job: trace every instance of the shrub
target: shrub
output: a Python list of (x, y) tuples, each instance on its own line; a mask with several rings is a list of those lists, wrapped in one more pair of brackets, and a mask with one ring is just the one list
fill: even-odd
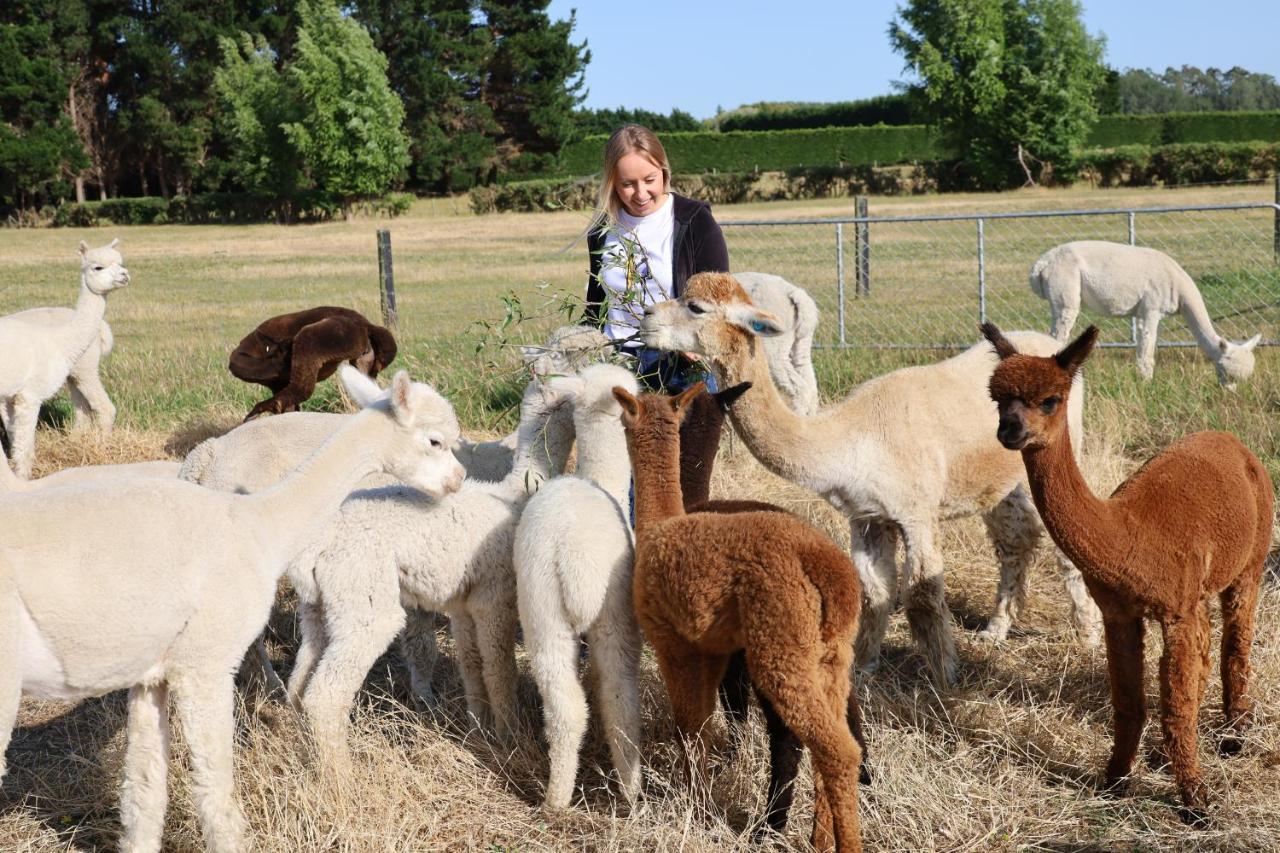
[(1177, 185), (1181, 184), (1262, 179), (1276, 173), (1280, 159), (1280, 143), (1238, 142), (1232, 143), (1184, 144), (1160, 146), (1125, 146), (1111, 149), (1084, 151), (1077, 159), (1076, 165), (1083, 178), (1104, 186), (1143, 186), (1155, 184)]
[(749, 107), (721, 118), (718, 129), (723, 132), (746, 130), (778, 130), (835, 127), (872, 126), (880, 124), (896, 126), (922, 123), (923, 119), (913, 109), (910, 97), (905, 94), (893, 94), (855, 101), (830, 103), (783, 105), (764, 104), (754, 108)]

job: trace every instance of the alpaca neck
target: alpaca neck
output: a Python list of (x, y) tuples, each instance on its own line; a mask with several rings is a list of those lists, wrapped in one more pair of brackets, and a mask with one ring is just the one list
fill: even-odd
[(59, 325), (48, 332), (48, 337), (57, 343), (60, 350), (67, 356), (69, 363), (73, 363), (79, 359), (99, 337), (101, 325), (105, 315), (106, 297), (91, 291), (82, 275), (79, 293), (73, 316), (69, 323)]
[(651, 424), (648, 432), (634, 433), (628, 437), (628, 448), (633, 471), (635, 494), (635, 528), (638, 536), (649, 527), (666, 519), (683, 515), (684, 511), (680, 484), (678, 431), (671, 429), (669, 435), (654, 431)]
[(1179, 310), (1196, 339), (1198, 346), (1210, 360), (1216, 361), (1222, 355), (1218, 345), (1220, 337), (1213, 326), (1201, 294), (1191, 278), (1184, 272), (1180, 270), (1176, 280), (1179, 293)]
[(575, 419), (578, 452), (576, 470), (577, 475), (592, 481), (617, 501), (620, 506), (626, 507), (631, 476), (631, 466), (626, 450), (626, 438), (619, 418), (616, 413), (605, 417)]
[(1086, 576), (1112, 588), (1122, 589), (1133, 585), (1123, 571), (1126, 555), (1131, 550), (1132, 538), (1127, 524), (1117, 517), (1110, 502), (1101, 500), (1092, 492), (1078, 468), (1069, 436), (1064, 430), (1062, 439), (1045, 447), (1023, 449), (1022, 454), (1035, 504), (1054, 541)]
[(513, 458), (512, 470), (506, 481), (519, 492), (535, 491), (540, 484), (563, 471), (574, 439), (571, 415), (566, 405), (545, 416), (519, 426), (517, 443)]
[(774, 383), (760, 343), (757, 339), (750, 339), (743, 348), (711, 359), (711, 366), (721, 389), (746, 381), (752, 382), (752, 389), (731, 407), (730, 416), (737, 432), (761, 464), (777, 475), (792, 481), (808, 481), (812, 463), (822, 461), (812, 459), (813, 454), (803, 452), (798, 446), (808, 443), (811, 418), (798, 415), (783, 401)]
[(384, 470), (384, 461), (380, 451), (387, 443), (396, 427), (386, 412), (378, 410), (365, 410), (353, 416), (290, 475), (269, 489), (246, 496), (243, 503), (245, 523), (252, 529), (260, 531), (259, 540), (272, 549), (278, 570), (282, 573), (288, 562), (329, 525), (345, 499), (366, 476)]

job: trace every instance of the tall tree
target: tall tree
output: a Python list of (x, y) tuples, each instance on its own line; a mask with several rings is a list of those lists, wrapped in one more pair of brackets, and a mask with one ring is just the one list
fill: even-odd
[(487, 68), (485, 96), (502, 131), (497, 143), (502, 161), (514, 170), (533, 171), (547, 167), (565, 144), (575, 138), (574, 109), (585, 99), (584, 73), (591, 56), (585, 41), (576, 45), (571, 39), (577, 16), (572, 12), (567, 20), (552, 21), (546, 13), (550, 0), (480, 0), (480, 7), (492, 37), (495, 53)]
[(489, 29), (476, 19), (476, 0), (364, 0), (355, 9), (354, 16), (367, 27), (376, 47), (388, 57), (388, 80), (405, 105), (405, 131), (410, 141), (410, 184), (418, 188), (449, 191), (470, 186), (480, 176), (488, 173), (496, 163), (496, 138), (501, 130), (482, 94), (484, 71), (494, 52)]
[(1147, 69), (1127, 69), (1119, 79), (1119, 95), (1123, 112), (1133, 114), (1213, 110), (1280, 110), (1280, 85), (1273, 76), (1249, 71), (1238, 66), (1225, 71), (1214, 68), (1202, 70), (1194, 66), (1183, 66), (1179, 68), (1168, 67), (1161, 75)]
[(983, 186), (1007, 186), (1048, 176), (1054, 163), (1062, 163), (1084, 140), (1097, 115), (1095, 99), (1106, 70), (1102, 64), (1103, 39), (1089, 35), (1081, 20), (1077, 0), (911, 0), (890, 25), (889, 39), (919, 81), (911, 87), (923, 94), (934, 123), (955, 150), (963, 152), (962, 167)]

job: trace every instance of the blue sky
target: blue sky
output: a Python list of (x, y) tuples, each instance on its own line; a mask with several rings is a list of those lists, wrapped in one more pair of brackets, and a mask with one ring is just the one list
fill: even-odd
[[(901, 57), (890, 50), (885, 32), (898, 4), (892, 0), (645, 0), (635, 3), (600, 0), (552, 0), (548, 12), (558, 20), (577, 8), (576, 39), (587, 39), (593, 56), (585, 77), (590, 92), (584, 106), (644, 108), (664, 113), (678, 107), (702, 119), (714, 114), (718, 105), (726, 109), (758, 101), (830, 101), (859, 99), (889, 92), (891, 81), (903, 79)], [(1280, 78), (1280, 2), (1276, 0), (1109, 0), (1092, 0), (1083, 4), (1086, 28), (1107, 38), (1106, 58), (1111, 67), (1163, 69), (1168, 66), (1241, 67)]]

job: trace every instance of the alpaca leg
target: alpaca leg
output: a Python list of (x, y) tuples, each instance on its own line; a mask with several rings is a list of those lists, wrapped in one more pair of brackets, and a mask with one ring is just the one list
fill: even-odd
[(1009, 629), (1025, 605), (1028, 583), (1027, 572), (1040, 542), (1043, 529), (1025, 487), (1020, 484), (983, 516), (987, 531), (995, 548), (1000, 567), (1000, 578), (997, 591), (995, 610), (985, 629), (978, 634), (979, 639), (1000, 642), (1006, 638)]
[(1074, 274), (1075, 284), (1062, 291), (1050, 294), (1049, 299), (1052, 318), (1051, 336), (1063, 344), (1067, 342), (1080, 312), (1080, 290), (1078, 274)]
[(18, 478), (29, 479), (34, 465), (36, 433), (40, 401), (18, 396), (12, 400), (12, 416), (7, 429), (11, 445), (11, 455)]
[(882, 642), (898, 593), (898, 581), (896, 561), (897, 531), (893, 525), (882, 521), (867, 522), (856, 520), (851, 523), (851, 555), (861, 582), (865, 601), (856, 642), (858, 665), (870, 673), (878, 668)]
[(301, 698), (320, 658), (329, 641), (324, 621), (322, 607), (317, 603), (300, 599), (297, 612), (300, 630), (300, 643), (287, 684), (286, 693), (290, 703), (296, 708), (301, 708)]
[(799, 738), (785, 724), (773, 705), (762, 692), (757, 697), (766, 725), (769, 743), (770, 771), (766, 799), (765, 822), (755, 833), (756, 840), (761, 841), (765, 826), (779, 834), (784, 833), (794, 796), (794, 783), (803, 753), (803, 746)]
[(99, 371), (99, 360), (97, 354), (97, 347), (92, 347), (94, 355), (90, 361), (86, 361), (88, 353), (73, 368), (67, 380), (67, 386), (74, 408), (74, 426), (80, 428), (86, 426), (89, 416), (101, 431), (110, 432), (113, 427), (116, 409), (101, 382)]
[(629, 802), (634, 802), (639, 794), (641, 782), (641, 768), (639, 748), (641, 735), (640, 699), (638, 685), (638, 670), (642, 641), (633, 614), (620, 614), (598, 621), (588, 633), (590, 653), (598, 676), (596, 689), (597, 701), (615, 770), (624, 796)]
[(1118, 788), (1128, 774), (1137, 752), (1146, 718), (1143, 673), (1144, 626), (1141, 618), (1118, 617), (1104, 619), (1104, 632), (1106, 643), (1109, 681), (1114, 717), (1115, 739), (1106, 772), (1106, 786), (1110, 789)]
[(728, 664), (728, 655), (706, 655), (671, 631), (646, 630), (646, 634), (654, 648), (660, 671), (672, 705), (673, 721), (684, 746), (686, 759), (686, 775), (695, 794), (705, 791), (707, 779), (704, 726), (715, 710), (718, 685)]
[(1102, 624), (1102, 613), (1090, 594), (1079, 569), (1055, 546), (1055, 557), (1058, 563), (1062, 579), (1071, 604), (1071, 619), (1076, 631), (1077, 636), (1083, 646), (1090, 649), (1097, 648), (1101, 642)]
[(719, 688), (720, 701), (729, 731), (729, 739), (728, 754), (736, 753), (746, 732), (749, 715), (749, 699), (751, 687), (746, 665), (744, 652), (738, 651), (731, 656), (724, 678)]
[(945, 603), (942, 559), (935, 546), (932, 526), (925, 524), (919, 524), (905, 531), (907, 587), (905, 606), (910, 627), (918, 649), (926, 658), (935, 683), (940, 686), (952, 685), (956, 679), (956, 659), (950, 614)]
[(456, 650), (457, 663), (463, 683), (465, 700), (469, 714), (475, 725), (487, 729), (490, 724), (488, 699), (483, 678), (483, 661), (476, 637), (476, 628), (472, 615), (460, 608), (449, 613), (451, 628)]
[(1205, 811), (1208, 803), (1207, 790), (1202, 780), (1198, 757), (1196, 726), (1199, 708), (1195, 704), (1205, 662), (1201, 656), (1208, 639), (1204, 634), (1208, 629), (1207, 619), (1198, 614), (1190, 618), (1163, 623), (1164, 649), (1160, 663), (1161, 709), (1165, 751), (1180, 791), (1183, 805), (1180, 815), (1186, 823), (1201, 824), (1207, 819)]
[(169, 748), (168, 687), (164, 684), (147, 686), (139, 685), (129, 690), (126, 747), (120, 799), (120, 816), (124, 831), (121, 842), (122, 849), (134, 853), (160, 850), (168, 796), (167, 783)]
[(1139, 373), (1143, 379), (1149, 380), (1153, 377), (1158, 328), (1163, 315), (1158, 311), (1144, 310), (1140, 309), (1137, 326), (1137, 342), (1136, 355)]
[(285, 688), (271, 661), (265, 645), (265, 634), (259, 636), (246, 652), (238, 670), (238, 674), (246, 690), (258, 690), (267, 695), (275, 694), (285, 695)]
[(588, 710), (586, 698), (578, 677), (579, 638), (569, 625), (562, 622), (553, 625), (526, 620), (524, 638), (531, 670), (543, 701), (543, 713), (550, 768), (544, 804), (553, 808), (566, 808), (569, 804), (577, 771), (579, 753), (588, 722)]
[(340, 769), (350, 764), (350, 753), (347, 741), (347, 721), (357, 694), (372, 666), (391, 644), (404, 623), (404, 611), (397, 603), (389, 605), (384, 599), (381, 605), (352, 614), (331, 604), (326, 612), (327, 633), (330, 640), (306, 685), (301, 702), (321, 767), (328, 769)]
[[(7, 767), (5, 753), (9, 744), (19, 711), (22, 692), (22, 678), (19, 663), (21, 659), (21, 650), (19, 646), (19, 609), (21, 605), (8, 566), (0, 554), (0, 782), (5, 778)], [(0, 464), (8, 464), (1, 455)]]
[(476, 630), (477, 644), (481, 655), (483, 684), (494, 723), (494, 732), (502, 743), (512, 743), (518, 721), (515, 697), (515, 689), (518, 678), (515, 657), (517, 610), (515, 588), (510, 582), (479, 596), (473, 596), (470, 606)]
[(401, 655), (409, 672), (411, 691), (415, 701), (422, 709), (429, 710), (437, 706), (438, 700), (434, 692), (432, 681), (438, 657), (438, 645), (435, 630), (435, 613), (422, 610), (416, 607), (407, 607), (406, 612), (406, 623), (399, 640)]
[(233, 773), (234, 719), (234, 683), (230, 673), (173, 682), (170, 687), (189, 753), (193, 792), (207, 850), (211, 853), (231, 853), (242, 849), (244, 818), (234, 797)]
[(1232, 730), (1232, 734), (1224, 738), (1219, 749), (1224, 754), (1237, 754), (1243, 746), (1242, 735), (1248, 730), (1251, 720), (1252, 702), (1247, 692), (1250, 675), (1250, 660), (1259, 591), (1258, 577), (1254, 575), (1242, 577), (1220, 594), (1223, 629), (1220, 668), (1223, 687), (1223, 706), (1226, 723)]

